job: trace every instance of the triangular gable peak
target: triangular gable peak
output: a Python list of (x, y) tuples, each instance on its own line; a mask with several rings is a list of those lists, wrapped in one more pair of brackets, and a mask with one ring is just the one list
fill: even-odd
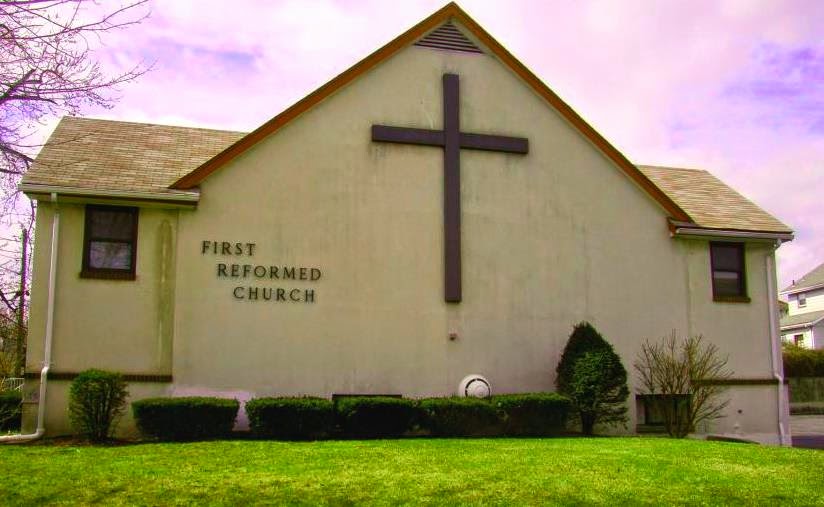
[(447, 21), (414, 43), (415, 46), (453, 51), (472, 53), (484, 53), (478, 46), (464, 35), (451, 21)]
[[(268, 136), (275, 133), (290, 122), (357, 78), (410, 45), (416, 45), (435, 49), (492, 54), (527, 84), (650, 196), (674, 219), (692, 223), (688, 214), (648, 179), (643, 173), (552, 91), (534, 74), (457, 5), (453, 2), (445, 6), (288, 108), (171, 185), (172, 189), (190, 189), (198, 185), (208, 176)], [(479, 46), (454, 26), (453, 21), (465, 28), (484, 48)]]

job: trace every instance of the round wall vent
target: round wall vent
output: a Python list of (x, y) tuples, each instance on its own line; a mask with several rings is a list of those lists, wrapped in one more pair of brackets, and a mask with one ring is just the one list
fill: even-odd
[(468, 397), (484, 398), (491, 396), (491, 386), (488, 380), (483, 376), (476, 374), (471, 374), (467, 376), (460, 382), (458, 392), (459, 396)]

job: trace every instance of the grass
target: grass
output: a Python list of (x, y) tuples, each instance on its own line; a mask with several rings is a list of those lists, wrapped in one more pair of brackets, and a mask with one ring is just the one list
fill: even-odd
[(821, 471), (824, 467), (824, 451), (764, 447), (755, 445), (656, 438), (559, 438), (553, 439), (426, 439), (289, 443), (268, 441), (222, 441), (181, 444), (146, 444), (101, 447), (45, 445), (0, 446), (0, 460), (4, 476), (0, 483), (0, 505), (24, 505), (49, 503), (182, 504), (363, 504), (582, 504), (699, 504), (824, 505)]

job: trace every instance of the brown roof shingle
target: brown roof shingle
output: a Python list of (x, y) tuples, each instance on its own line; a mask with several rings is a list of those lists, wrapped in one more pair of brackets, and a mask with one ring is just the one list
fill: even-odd
[(22, 180), (22, 184), (50, 185), (92, 190), (124, 190), (137, 192), (170, 193), (169, 185), (245, 135), (238, 132), (72, 117), (62, 119)]
[(791, 233), (792, 229), (706, 171), (702, 170), (638, 165), (639, 169), (680, 207), (684, 210), (697, 225), (704, 228), (783, 233)]

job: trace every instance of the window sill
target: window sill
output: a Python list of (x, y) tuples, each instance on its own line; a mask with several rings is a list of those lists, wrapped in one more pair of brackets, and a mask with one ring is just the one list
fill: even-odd
[(79, 273), (79, 277), (85, 279), (121, 280), (124, 281), (133, 281), (137, 279), (135, 273), (129, 272), (105, 271), (92, 271), (84, 270)]
[(746, 296), (714, 296), (713, 299), (714, 302), (737, 303), (750, 303), (751, 299)]

